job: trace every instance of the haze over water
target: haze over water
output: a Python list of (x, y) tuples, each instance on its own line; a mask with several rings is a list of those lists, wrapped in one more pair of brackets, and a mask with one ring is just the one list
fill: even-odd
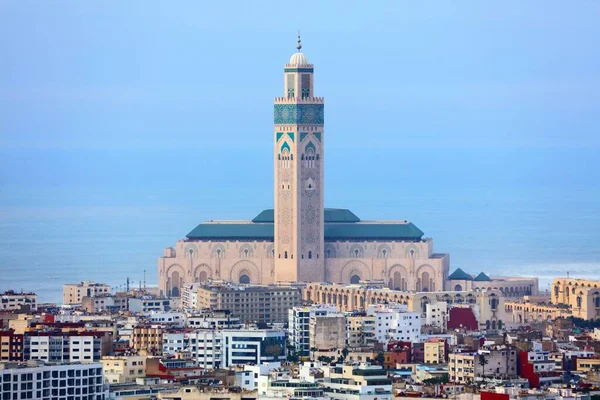
[(129, 276), (137, 286), (146, 268), (148, 283), (156, 283), (156, 260), (164, 250), (206, 219), (249, 219), (272, 205), (272, 98), (283, 94), (283, 66), (295, 50), (296, 28), (302, 29), (303, 51), (315, 67), (315, 95), (325, 97), (325, 206), (349, 208), (363, 219), (409, 219), (435, 241), (435, 250), (451, 254), (451, 270), (460, 267), (471, 273), (536, 275), (544, 290), (551, 277), (565, 275), (600, 278), (600, 144), (598, 114), (600, 107), (599, 2), (514, 1), (490, 5), (475, 1), (407, 4), (394, 1), (351, 5), (346, 2), (311, 3), (311, 7), (290, 7), (280, 2), (243, 3), (233, 10), (228, 3), (179, 2), (162, 6), (133, 1), (43, 3), (23, 1), (1, 4), (0, 42), (0, 288), (39, 292), (41, 301), (60, 301), (63, 283), (87, 279), (122, 285)]

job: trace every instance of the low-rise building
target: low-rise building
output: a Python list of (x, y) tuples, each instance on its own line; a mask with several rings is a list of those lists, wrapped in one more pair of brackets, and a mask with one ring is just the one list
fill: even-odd
[(79, 283), (67, 284), (63, 284), (63, 304), (68, 305), (81, 304), (84, 297), (92, 297), (110, 294), (111, 290), (110, 286), (106, 284), (98, 283), (91, 281), (83, 281)]
[(133, 382), (137, 379), (145, 377), (146, 363), (147, 356), (123, 355), (125, 356), (103, 356), (100, 361), (102, 363), (104, 371), (104, 381), (108, 384), (119, 384)]
[(37, 306), (38, 298), (37, 294), (33, 293), (23, 292), (17, 292), (10, 290), (0, 294), (0, 311), (14, 311), (22, 309), (28, 309), (32, 311), (37, 310)]
[(136, 313), (143, 313), (147, 314), (153, 312), (165, 312), (171, 310), (171, 301), (167, 298), (163, 298), (151, 296), (141, 296), (143, 297), (131, 298), (129, 300), (129, 311)]
[(392, 391), (392, 382), (388, 377), (386, 371), (380, 366), (375, 366), (365, 363), (361, 363), (358, 365), (340, 365), (324, 367), (324, 378), (321, 384), (326, 396), (329, 398), (341, 400), (361, 400), (365, 399), (374, 400), (392, 400), (394, 397)]
[(239, 317), (232, 316), (230, 311), (225, 310), (223, 311), (207, 311), (197, 315), (188, 316), (186, 320), (186, 326), (190, 328), (215, 329), (239, 329), (242, 325)]
[(258, 399), (258, 395), (257, 391), (247, 392), (238, 389), (221, 387), (207, 387), (185, 386), (173, 392), (161, 392), (157, 394), (157, 399), (162, 400), (253, 400)]
[(474, 352), (450, 353), (448, 358), (449, 374), (450, 380), (457, 383), (463, 383), (474, 382), (482, 379), (486, 377), (513, 378), (517, 376), (517, 369), (518, 357), (517, 350), (510, 348), (500, 348), (489, 350), (482, 350)]
[(127, 311), (129, 306), (129, 297), (119, 294), (117, 295), (103, 294), (96, 296), (84, 296), (81, 301), (82, 308), (91, 313), (96, 313), (106, 311), (112, 312)]

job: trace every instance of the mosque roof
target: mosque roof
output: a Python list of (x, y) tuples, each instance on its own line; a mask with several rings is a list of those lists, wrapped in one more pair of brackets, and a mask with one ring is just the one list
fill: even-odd
[[(418, 227), (407, 221), (361, 221), (354, 213), (347, 209), (325, 208), (324, 213), (324, 231), (325, 241), (364, 240), (385, 240), (419, 241), (424, 234)], [(211, 221), (202, 223), (197, 226), (187, 235), (187, 239), (198, 240), (209, 240), (274, 241), (274, 209), (265, 209), (250, 221)]]
[[(325, 208), (324, 211), (324, 223), (344, 223), (359, 222), (360, 220), (354, 213), (347, 209)], [(258, 223), (274, 223), (274, 209), (265, 209), (254, 218), (251, 222)]]
[(306, 57), (301, 51), (302, 46), (299, 32), (298, 34), (298, 38), (297, 43), (298, 43), (296, 47), (298, 51), (291, 56), (289, 64), (292, 65), (308, 65), (308, 62)]
[(473, 280), (473, 277), (465, 272), (460, 268), (458, 268), (449, 276), (448, 280)]
[(485, 274), (485, 273), (482, 272), (476, 276), (473, 280), (476, 281), (491, 281), (490, 277)]

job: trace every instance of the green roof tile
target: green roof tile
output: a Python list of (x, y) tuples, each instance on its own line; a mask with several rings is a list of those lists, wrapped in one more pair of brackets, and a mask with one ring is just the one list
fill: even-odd
[(462, 269), (458, 268), (449, 276), (449, 280), (473, 280), (473, 277), (462, 270)]
[(482, 272), (476, 276), (473, 280), (476, 281), (491, 281), (490, 277), (485, 274), (485, 273)]
[[(338, 223), (355, 222), (359, 222), (360, 220), (354, 213), (347, 209), (325, 208), (324, 213), (324, 219), (325, 223), (334, 222)], [(257, 223), (274, 223), (274, 209), (265, 209), (252, 220), (252, 222)]]
[[(357, 216), (347, 209), (325, 209), (325, 224), (324, 229), (325, 241), (364, 240), (395, 240), (416, 241), (421, 240), (424, 233), (412, 223), (393, 223), (361, 222)], [(201, 223), (187, 235), (187, 239), (200, 240), (207, 240), (274, 241), (273, 209), (268, 209), (263, 211), (250, 222), (236, 223), (223, 223), (215, 222)]]

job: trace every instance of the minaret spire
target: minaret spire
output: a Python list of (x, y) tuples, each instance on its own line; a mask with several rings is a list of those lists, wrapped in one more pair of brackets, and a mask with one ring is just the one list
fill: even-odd
[(297, 45), (296, 47), (298, 51), (299, 53), (302, 47), (300, 33), (299, 29), (298, 32), (297, 41)]

